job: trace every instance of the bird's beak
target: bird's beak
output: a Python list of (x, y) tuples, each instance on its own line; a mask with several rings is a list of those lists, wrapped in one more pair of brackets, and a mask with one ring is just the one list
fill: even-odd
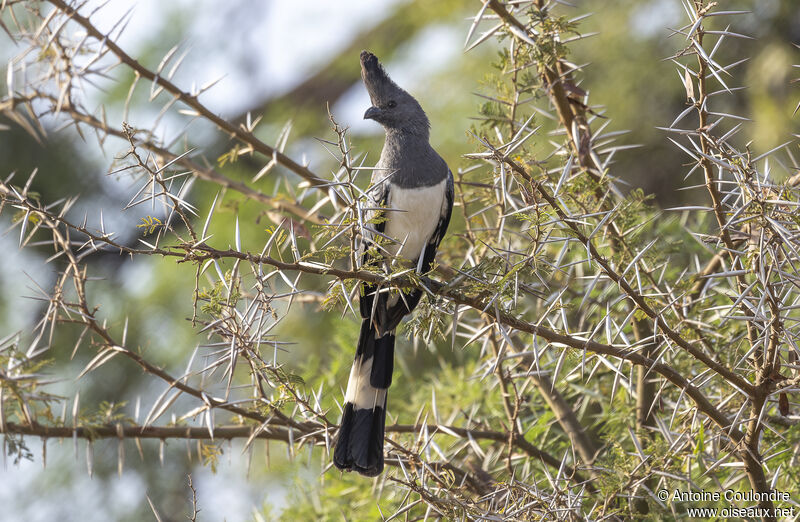
[(373, 107), (368, 108), (363, 117), (365, 119), (376, 119), (376, 118), (380, 113), (380, 109), (377, 107), (371, 106)]

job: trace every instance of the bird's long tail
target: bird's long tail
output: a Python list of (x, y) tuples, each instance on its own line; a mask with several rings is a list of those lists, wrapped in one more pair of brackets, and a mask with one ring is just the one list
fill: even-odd
[(380, 334), (370, 319), (364, 319), (362, 323), (357, 350), (348, 383), (342, 419), (333, 458), (334, 464), (341, 470), (354, 470), (366, 476), (375, 476), (381, 473), (384, 465), (383, 448), (387, 392), (392, 379), (395, 336), (393, 331)]

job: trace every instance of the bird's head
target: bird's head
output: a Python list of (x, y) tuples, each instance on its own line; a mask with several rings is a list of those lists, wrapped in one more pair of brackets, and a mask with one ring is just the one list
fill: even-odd
[(364, 119), (371, 119), (381, 124), (384, 128), (427, 137), (429, 133), (430, 124), (428, 119), (418, 102), (408, 93), (399, 87), (391, 80), (375, 55), (367, 51), (362, 51), (360, 57), (362, 77), (372, 104), (370, 108), (364, 113)]

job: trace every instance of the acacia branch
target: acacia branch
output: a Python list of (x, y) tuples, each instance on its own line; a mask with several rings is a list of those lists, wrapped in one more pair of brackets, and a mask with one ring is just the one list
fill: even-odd
[[(72, 229), (86, 234), (95, 241), (108, 244), (123, 253), (134, 255), (158, 255), (178, 258), (182, 261), (202, 261), (208, 259), (234, 259), (272, 266), (281, 270), (301, 272), (323, 276), (331, 276), (341, 279), (353, 279), (377, 284), (390, 285), (400, 288), (419, 288), (444, 297), (458, 304), (463, 304), (482, 312), (491, 308), (492, 302), (483, 298), (467, 295), (446, 284), (425, 278), (419, 282), (405, 277), (392, 277), (361, 270), (354, 271), (339, 269), (330, 266), (302, 261), (294, 262), (285, 262), (266, 255), (260, 255), (232, 250), (218, 250), (205, 245), (181, 245), (173, 248), (133, 249), (114, 242), (108, 237), (94, 234), (83, 227), (74, 226), (61, 217), (57, 219)], [(645, 356), (634, 349), (625, 349), (611, 345), (558, 333), (540, 325), (530, 323), (507, 312), (498, 311), (494, 314), (498, 322), (524, 332), (539, 336), (551, 342), (604, 355), (608, 355), (629, 361), (634, 364), (644, 366), (662, 375), (693, 399), (698, 408), (737, 441), (742, 438), (742, 434), (721, 411), (714, 407), (701, 391), (690, 383), (682, 374), (670, 366)], [(51, 214), (25, 199), (14, 202), (24, 205), (33, 212), (49, 218)], [(15, 192), (4, 184), (0, 182), (0, 192), (17, 200)], [(109, 346), (118, 346), (113, 340), (108, 339)], [(517, 164), (516, 168), (527, 175)], [(698, 351), (691, 345), (692, 351)], [(601, 258), (594, 249), (594, 254)], [(733, 374), (740, 381), (740, 376)]]
[[(556, 110), (561, 126), (568, 138), (568, 143), (581, 168), (598, 184), (595, 193), (596, 200), (607, 212), (612, 210), (613, 204), (606, 196), (602, 188), (604, 173), (594, 154), (592, 132), (586, 117), (586, 105), (570, 97), (566, 87), (574, 85), (571, 71), (565, 68), (561, 60), (557, 58), (553, 64), (544, 63), (540, 64), (539, 71), (547, 95)], [(637, 374), (636, 398), (637, 422), (638, 427), (653, 426), (653, 408), (655, 401), (655, 383), (649, 377), (649, 371), (645, 368), (640, 368)], [(657, 349), (652, 325), (649, 322), (633, 318), (631, 323), (637, 343), (643, 343), (642, 350), (647, 357), (655, 357)], [(507, 10), (505, 6), (497, 0), (489, 0), (488, 5), (507, 25), (530, 36), (528, 28)], [(620, 246), (635, 259), (630, 248), (612, 219), (603, 227), (610, 235), (613, 250), (618, 250)], [(536, 6), (541, 11), (546, 10), (546, 1), (536, 0)], [(644, 270), (654, 287), (658, 287), (649, 270)]]
[[(213, 428), (213, 434), (207, 427), (185, 426), (149, 426), (118, 424), (110, 424), (90, 426), (50, 426), (34, 422), (27, 424), (5, 422), (5, 429), (0, 429), (0, 433), (49, 438), (70, 438), (75, 437), (88, 440), (111, 439), (171, 439), (212, 440), (257, 439), (309, 443), (319, 446), (326, 446), (326, 440), (330, 440), (338, 426), (334, 425), (325, 427), (315, 422), (299, 423), (292, 427), (265, 421), (262, 427), (255, 425), (237, 425), (217, 426)], [(386, 426), (386, 433), (409, 434), (417, 434), (424, 431), (436, 435), (492, 441), (505, 444), (509, 438), (509, 433), (497, 431), (469, 429), (455, 426), (393, 424)], [(555, 469), (562, 467), (562, 461), (538, 448), (526, 440), (520, 435), (514, 432), (512, 439), (515, 448)], [(577, 480), (582, 482), (581, 473), (567, 465), (565, 470)], [(292, 430), (297, 434), (290, 434)]]
[(182, 90), (168, 79), (164, 78), (145, 67), (119, 47), (114, 40), (109, 38), (94, 26), (89, 19), (83, 16), (74, 8), (63, 0), (46, 0), (85, 29), (89, 35), (106, 47), (123, 63), (140, 76), (163, 88), (183, 103), (190, 107), (221, 130), (252, 147), (255, 151), (274, 159), (280, 164), (315, 186), (329, 186), (329, 181), (318, 177), (306, 167), (296, 162), (281, 152), (260, 140), (251, 132), (229, 122), (213, 112), (200, 102), (197, 95)]
[(598, 252), (592, 241), (583, 233), (574, 220), (561, 207), (557, 200), (549, 194), (540, 181), (531, 176), (526, 170), (512, 159), (504, 156), (498, 150), (493, 150), (493, 157), (497, 161), (506, 163), (516, 172), (532, 184), (558, 215), (562, 222), (567, 224), (578, 240), (588, 249), (593, 260), (602, 268), (604, 273), (619, 286), (632, 301), (649, 317), (654, 321), (656, 325), (668, 338), (719, 374), (736, 387), (749, 394), (753, 392), (753, 385), (736, 373), (711, 358), (701, 350), (692, 345), (666, 323), (661, 314), (652, 309), (643, 296), (634, 290), (623, 277), (618, 274), (611, 266), (608, 260)]

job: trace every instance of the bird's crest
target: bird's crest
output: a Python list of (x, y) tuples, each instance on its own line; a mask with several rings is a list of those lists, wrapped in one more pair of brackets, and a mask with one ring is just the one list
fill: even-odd
[(408, 95), (405, 91), (395, 84), (388, 75), (376, 56), (368, 51), (362, 51), (360, 55), (361, 67), (361, 75), (371, 100), (374, 106), (380, 106), (381, 101), (397, 95), (401, 93)]
[(427, 138), (429, 131), (429, 121), (417, 100), (407, 92), (398, 86), (388, 75), (376, 56), (367, 50), (360, 53), (361, 73), (363, 80), (372, 104), (365, 114), (364, 118), (375, 120), (386, 128), (423, 136)]

